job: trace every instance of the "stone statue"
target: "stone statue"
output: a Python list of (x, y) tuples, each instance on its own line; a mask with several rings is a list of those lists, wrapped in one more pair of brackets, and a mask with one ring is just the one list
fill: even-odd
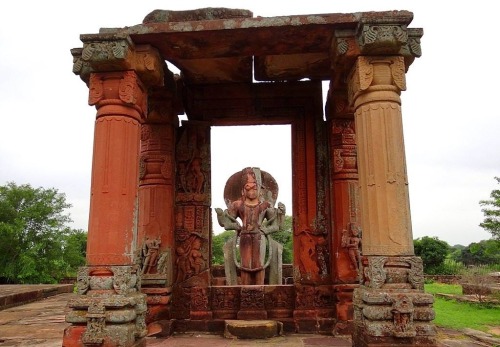
[[(270, 265), (270, 284), (281, 284), (281, 262), (282, 246), (271, 238), (271, 234), (281, 229), (285, 214), (285, 207), (281, 202), (276, 209), (274, 203), (277, 197), (278, 187), (271, 175), (257, 168), (248, 167), (233, 175), (227, 181), (224, 194), (227, 209), (223, 211), (219, 208), (216, 209), (218, 223), (227, 230), (236, 230), (236, 236), (229, 240), (224, 247), (226, 278), (227, 285), (236, 285), (236, 267), (240, 269), (241, 285), (253, 285), (264, 284), (265, 268)], [(236, 254), (238, 238), (241, 263), (238, 263), (238, 258)], [(268, 252), (266, 259), (266, 248)]]

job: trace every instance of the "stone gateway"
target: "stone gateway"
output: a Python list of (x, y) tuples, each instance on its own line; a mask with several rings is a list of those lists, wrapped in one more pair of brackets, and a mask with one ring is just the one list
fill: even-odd
[[(190, 331), (224, 332), (227, 321), (242, 320), (273, 321), (287, 333), (352, 334), (354, 346), (437, 346), (432, 296), (424, 293), (422, 260), (414, 255), (402, 123), (401, 92), (406, 90), (405, 76), (414, 60), (421, 55), (420, 42), (424, 30), (410, 27), (414, 15), (407, 11), (301, 15), (264, 18), (240, 9), (208, 8), (189, 11), (156, 10), (146, 16), (143, 23), (122, 28), (105, 28), (94, 34), (81, 34), (82, 47), (72, 49), (73, 70), (89, 87), (88, 103), (96, 109), (87, 256), (87, 265), (79, 270), (77, 282), (78, 297), (71, 301), (62, 346), (144, 346), (148, 335)], [(280, 207), (270, 186), (265, 199), (258, 199), (265, 173), (249, 164), (237, 187), (241, 199), (226, 199), (227, 211), (217, 210), (224, 226), (239, 231), (241, 254), (238, 267), (223, 273), (211, 264), (212, 221), (211, 188), (211, 165), (224, 165), (224, 159), (211, 163), (211, 126), (289, 124), (292, 136), (292, 203), (293, 264), (279, 264), (273, 273), (268, 273), (262, 255), (262, 240), (279, 225)], [(323, 106), (322, 81), (330, 81), (326, 102)], [(181, 75), (172, 74), (165, 62), (178, 66)], [(179, 125), (179, 115), (184, 114), (188, 118)], [(269, 221), (265, 229), (260, 216)]]

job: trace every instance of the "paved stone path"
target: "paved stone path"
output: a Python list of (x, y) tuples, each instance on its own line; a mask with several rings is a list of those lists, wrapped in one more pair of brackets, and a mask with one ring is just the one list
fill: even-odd
[[(12, 346), (21, 347), (27, 346), (50, 347), (61, 347), (63, 332), (68, 325), (65, 321), (65, 315), (67, 311), (67, 301), (76, 294), (66, 293), (52, 296), (35, 302), (0, 310), (0, 347)], [(220, 347), (282, 346), (287, 347), (346, 347), (351, 346), (351, 340), (349, 336), (340, 337), (304, 334), (294, 334), (263, 340), (248, 340), (226, 339), (222, 336), (199, 333), (184, 334), (174, 335), (168, 338), (148, 338), (147, 347), (201, 347), (205, 346)], [(474, 347), (495, 346), (494, 343), (481, 342), (468, 335), (457, 331), (439, 329), (439, 347)], [(3, 292), (0, 284), (0, 299)]]

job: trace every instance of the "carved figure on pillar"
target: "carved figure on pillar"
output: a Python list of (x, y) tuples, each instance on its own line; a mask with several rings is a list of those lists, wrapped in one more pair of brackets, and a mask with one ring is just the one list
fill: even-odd
[(360, 229), (356, 223), (349, 223), (348, 229), (344, 229), (342, 237), (342, 247), (346, 248), (351, 262), (351, 269), (359, 271), (361, 251), (360, 252), (361, 240)]
[[(278, 208), (274, 207), (278, 192), (278, 185), (271, 175), (257, 168), (247, 167), (240, 172), (232, 175), (227, 181), (224, 194), (227, 210), (216, 209), (219, 224), (227, 230), (236, 230), (236, 236), (228, 241), (225, 246), (226, 281), (230, 284), (234, 284), (236, 271), (230, 269), (235, 265), (241, 270), (241, 285), (247, 285), (264, 284), (265, 268), (272, 264), (271, 272), (276, 274), (271, 281), (281, 284), (281, 258), (282, 246), (271, 238), (271, 234), (281, 229), (285, 213), (285, 207), (282, 203), (278, 203)], [(241, 264), (238, 264), (235, 252), (237, 241), (239, 241)], [(266, 260), (266, 247), (268, 252)], [(241, 223), (236, 219), (240, 219)]]
[(203, 237), (197, 233), (193, 233), (176, 249), (177, 259), (176, 263), (177, 267), (177, 283), (184, 281), (193, 276), (199, 273), (206, 268), (206, 260), (201, 249), (203, 244)]
[(144, 258), (142, 269), (142, 274), (152, 273), (152, 270), (156, 268), (158, 263), (159, 253), (159, 249), (161, 242), (159, 238), (154, 239), (150, 239), (147, 237), (142, 250), (142, 254)]

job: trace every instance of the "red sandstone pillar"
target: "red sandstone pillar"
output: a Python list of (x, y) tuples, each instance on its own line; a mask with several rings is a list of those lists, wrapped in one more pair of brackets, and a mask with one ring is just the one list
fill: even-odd
[(69, 309), (65, 320), (72, 324), (65, 329), (63, 343), (64, 347), (103, 346), (137, 346), (145, 344), (146, 329), (146, 295), (140, 292), (140, 270), (136, 263), (139, 166), (139, 151), (141, 126), (147, 111), (147, 94), (144, 82), (149, 86), (162, 85), (164, 81), (163, 62), (156, 51), (149, 46), (134, 46), (128, 37), (105, 35), (101, 37), (94, 36), (84, 37), (84, 48), (72, 50), (74, 61), (73, 70), (89, 85), (89, 104), (97, 106), (97, 114), (95, 126), (90, 211), (87, 250), (87, 266), (79, 269), (77, 279), (77, 297), (68, 303)]
[(177, 112), (174, 107), (174, 96), (166, 90), (158, 90), (149, 99), (149, 112), (146, 122), (142, 127), (141, 139), (138, 228), (138, 251), (142, 278), (141, 291), (147, 295), (148, 308), (147, 323), (170, 318), (169, 311), (173, 280), (174, 224), (175, 188), (175, 162), (174, 158), (175, 138), (175, 130), (178, 126)]
[(414, 255), (410, 213), (402, 123), (400, 91), (405, 89), (405, 69), (403, 57), (362, 57), (358, 59), (351, 76), (351, 92), (350, 97), (354, 105), (357, 135), (360, 199), (362, 211), (363, 255), (409, 256)]
[(95, 127), (89, 224), (87, 247), (87, 261), (89, 266), (104, 265), (132, 265), (135, 246), (137, 219), (137, 194), (139, 159), (140, 123), (146, 108), (146, 97), (143, 86), (133, 71), (91, 74), (89, 104), (97, 106), (97, 114)]
[[(404, 58), (399, 56), (361, 56), (357, 60), (350, 77), (350, 98), (355, 108), (355, 118), (357, 134), (360, 198), (362, 212), (363, 254), (363, 277), (361, 286), (354, 291), (354, 323), (353, 344), (363, 347), (387, 345), (415, 346), (419, 345), (436, 346), (436, 330), (431, 321), (434, 317), (432, 306), (432, 295), (423, 293), (423, 271), (421, 259), (414, 256), (409, 203), (400, 101), (399, 92), (406, 89)], [(390, 312), (391, 315), (381, 316), (381, 312)]]
[(331, 208), (332, 222), (331, 249), (331, 265), (333, 277), (336, 307), (336, 317), (337, 321), (336, 328), (336, 333), (346, 333), (350, 330), (347, 322), (353, 320), (353, 306), (352, 299), (353, 291), (359, 284), (359, 274), (361, 243), (361, 235), (352, 235), (353, 229), (359, 225), (361, 217), (359, 205), (356, 135), (354, 121), (353, 108), (348, 104), (346, 88), (337, 90), (331, 89), (329, 91), (326, 111), (328, 124), (329, 136), (331, 171), (331, 190), (330, 195), (332, 199)]

